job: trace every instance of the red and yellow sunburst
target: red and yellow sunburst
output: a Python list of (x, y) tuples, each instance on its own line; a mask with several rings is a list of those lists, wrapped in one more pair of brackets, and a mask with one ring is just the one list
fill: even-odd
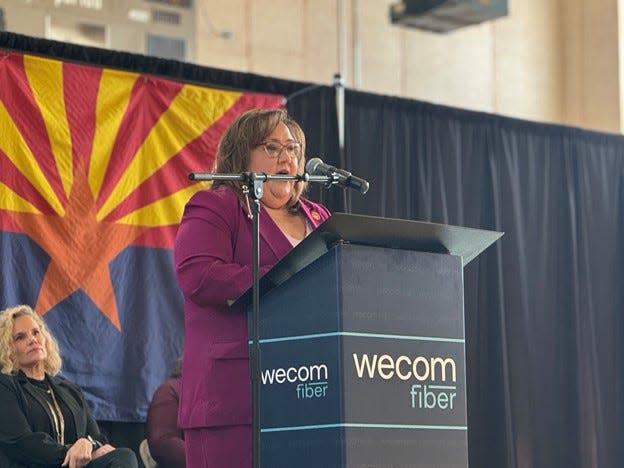
[(110, 262), (129, 246), (171, 248), (185, 201), (203, 185), (189, 182), (188, 172), (210, 170), (220, 135), (234, 117), (244, 110), (255, 107), (278, 107), (282, 102), (280, 96), (223, 91), (131, 73), (67, 63), (38, 57), (0, 51), (0, 230), (24, 233), (51, 257), (39, 291), (35, 309), (42, 315), (76, 291), (82, 289), (115, 327), (121, 329), (109, 267)]

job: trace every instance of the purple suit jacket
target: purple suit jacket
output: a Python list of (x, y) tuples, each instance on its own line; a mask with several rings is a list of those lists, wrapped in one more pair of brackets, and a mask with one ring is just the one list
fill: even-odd
[[(222, 186), (217, 189), (197, 192), (188, 202), (177, 234), (174, 253), (177, 279), (184, 296), (185, 306), (185, 337), (180, 405), (178, 420), (179, 426), (184, 429), (207, 427), (251, 424), (251, 394), (248, 357), (248, 334), (246, 313), (233, 311), (227, 305), (227, 301), (235, 299), (252, 285), (252, 224), (241, 201), (232, 189)], [(293, 248), (291, 244), (271, 218), (265, 213), (260, 216), (260, 273), (264, 274)], [(314, 229), (331, 215), (324, 206), (301, 199), (301, 209)]]
[(180, 378), (171, 378), (160, 385), (154, 394), (148, 409), (146, 425), (146, 434), (151, 455), (158, 464), (158, 468), (185, 468), (185, 444), (183, 431), (177, 426), (177, 419), (179, 403), (179, 396)]

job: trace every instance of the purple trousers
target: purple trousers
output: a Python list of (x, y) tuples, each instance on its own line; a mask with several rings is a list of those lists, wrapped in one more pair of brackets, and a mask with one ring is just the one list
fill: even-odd
[(251, 425), (243, 425), (239, 426), (228, 426), (188, 429), (183, 430), (186, 444), (186, 466), (194, 468), (251, 468), (252, 460)]

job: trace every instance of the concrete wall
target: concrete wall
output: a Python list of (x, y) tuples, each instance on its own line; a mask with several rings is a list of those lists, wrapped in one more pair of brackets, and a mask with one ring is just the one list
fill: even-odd
[(622, 94), (620, 71), (620, 37), (623, 31), (618, 24), (618, 4), (622, 0), (561, 0), (562, 8), (562, 26), (563, 42), (561, 54), (563, 58), (563, 78), (562, 83), (564, 91), (563, 108), (563, 123), (613, 132), (621, 132), (624, 128), (621, 116), (622, 108), (621, 104)]
[[(165, 36), (187, 38), (187, 60), (212, 67), (301, 81), (330, 84), (336, 71), (342, 73), (348, 87), (376, 93), (412, 98), (435, 103), (538, 121), (566, 124), (604, 131), (621, 133), (624, 128), (624, 83), (619, 64), (623, 62), (624, 0), (508, 0), (510, 13), (507, 17), (442, 34), (391, 25), (388, 7), (399, 0), (194, 0), (193, 9), (176, 7), (140, 0), (103, 0), (99, 11), (75, 6), (86, 0), (0, 0), (0, 6), (5, 10), (8, 30), (45, 38), (47, 22), (61, 17), (107, 25), (107, 47), (145, 54), (147, 32), (157, 32)], [(148, 14), (155, 8), (179, 12), (184, 20), (181, 26), (130, 22), (126, 15), (131, 7)]]
[[(378, 0), (204, 0), (196, 3), (197, 37), (197, 63), (209, 66), (297, 80), (330, 84), (334, 73), (342, 70), (349, 87), (377, 93), (395, 95), (463, 108), (496, 113), (531, 120), (566, 124), (612, 132), (622, 132), (619, 32), (618, 0), (509, 0), (509, 15), (504, 18), (444, 34), (439, 34), (391, 25), (389, 18), (390, 1)], [(225, 30), (234, 34), (228, 41), (217, 34)]]

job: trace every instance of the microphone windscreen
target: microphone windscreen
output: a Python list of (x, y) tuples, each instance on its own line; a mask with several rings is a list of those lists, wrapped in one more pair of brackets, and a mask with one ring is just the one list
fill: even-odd
[(322, 160), (323, 159), (317, 158), (319, 157), (314, 157), (307, 162), (305, 168), (305, 172), (309, 173), (310, 174), (316, 174), (316, 172), (320, 165), (324, 164)]

